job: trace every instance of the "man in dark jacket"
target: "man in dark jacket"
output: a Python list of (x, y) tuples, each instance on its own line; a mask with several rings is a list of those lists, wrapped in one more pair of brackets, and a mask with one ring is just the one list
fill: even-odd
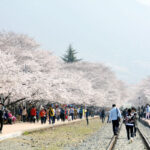
[(89, 119), (88, 121), (89, 114), (89, 110), (88, 108), (86, 112), (86, 116), (87, 126), (89, 123)]
[(100, 114), (100, 118), (102, 119), (102, 123), (106, 122), (105, 121), (105, 109), (103, 109)]
[(3, 105), (4, 104), (0, 103), (0, 133), (2, 133), (3, 125)]

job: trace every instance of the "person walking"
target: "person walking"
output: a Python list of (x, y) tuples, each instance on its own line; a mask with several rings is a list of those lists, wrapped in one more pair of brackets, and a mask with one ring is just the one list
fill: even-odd
[(128, 111), (127, 107), (126, 109), (124, 109), (122, 113), (123, 119), (125, 119), (128, 112)]
[(45, 120), (45, 118), (44, 118), (46, 114), (46, 113), (43, 107), (41, 107), (40, 116), (41, 120), (41, 124), (44, 124)]
[(34, 105), (31, 110), (31, 122), (34, 122), (35, 124), (36, 116), (36, 109)]
[(114, 104), (113, 103), (112, 108), (109, 115), (109, 122), (112, 121), (113, 131), (114, 135), (118, 135), (119, 122), (121, 118), (121, 114), (119, 109), (115, 107), (117, 106)]
[(103, 109), (100, 113), (100, 118), (102, 119), (102, 123), (106, 122), (105, 121), (105, 109)]
[(22, 112), (23, 122), (26, 122), (27, 112), (25, 107), (24, 106)]
[(134, 134), (133, 134), (134, 120), (134, 116), (131, 112), (131, 109), (128, 109), (128, 113), (125, 119), (125, 123), (126, 127), (127, 135), (128, 140), (131, 140), (129, 142), (131, 143), (133, 140)]
[(27, 110), (27, 121), (32, 122), (31, 113), (31, 108), (32, 110), (31, 104)]
[(79, 118), (82, 119), (83, 115), (83, 111), (82, 106), (79, 110)]
[(22, 115), (22, 109), (23, 111), (22, 106), (19, 106), (18, 110), (17, 108), (18, 112), (18, 120), (21, 121), (23, 120)]
[(64, 123), (65, 119), (65, 111), (63, 107), (61, 109), (60, 115), (61, 121), (63, 121)]
[(0, 103), (0, 133), (2, 133), (3, 125), (3, 105), (4, 104)]
[(89, 113), (89, 109), (87, 109), (86, 112), (86, 117), (87, 125), (89, 125), (89, 119), (88, 121)]
[(77, 119), (78, 114), (77, 109), (78, 108), (74, 108), (74, 119)]
[(147, 103), (146, 110), (146, 119), (149, 119), (150, 115), (150, 107)]
[(61, 111), (59, 107), (57, 105), (56, 108), (56, 118), (58, 122), (60, 119), (60, 113)]
[(39, 114), (40, 112), (37, 108), (36, 113), (36, 121), (39, 122)]
[(49, 111), (49, 124), (52, 124), (50, 123), (54, 124), (54, 114), (55, 116), (54, 109), (51, 107), (53, 106), (50, 106)]
[(56, 115), (56, 111), (54, 107), (53, 110), (53, 114), (54, 112), (53, 120), (53, 124), (55, 124)]
[(136, 108), (132, 107), (131, 113), (132, 111), (132, 116), (134, 117), (134, 121), (133, 132), (135, 138), (136, 136), (137, 126), (137, 122), (138, 118), (137, 115)]
[(71, 107), (70, 112), (71, 119), (74, 120), (74, 109), (75, 108)]

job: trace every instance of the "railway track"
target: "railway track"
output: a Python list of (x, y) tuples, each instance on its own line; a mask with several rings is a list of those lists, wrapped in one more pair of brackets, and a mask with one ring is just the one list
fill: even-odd
[(150, 141), (149, 143), (148, 139), (140, 129), (138, 127), (138, 131), (140, 135), (142, 138), (142, 139), (146, 146), (148, 150), (150, 150)]
[(119, 131), (117, 136), (113, 136), (107, 148), (107, 150), (113, 150), (114, 148), (120, 133), (122, 126), (123, 122), (121, 122), (121, 124), (119, 128)]
[[(120, 149), (124, 150), (128, 149), (129, 150), (133, 148), (130, 148), (134, 146), (134, 149), (138, 150), (150, 150), (150, 142), (149, 142), (147, 137), (144, 134), (140, 129), (139, 127), (137, 131), (139, 135), (139, 137), (135, 139), (131, 145), (126, 142), (127, 141), (126, 136), (124, 137), (120, 137), (119, 139), (120, 133), (122, 129), (123, 123), (121, 123), (119, 130), (118, 136), (113, 136), (107, 148), (107, 150), (118, 150), (120, 146)], [(124, 130), (125, 130), (125, 128), (123, 129)], [(125, 132), (127, 131), (125, 131), (123, 131)], [(141, 144), (138, 144), (139, 143)], [(139, 148), (140, 146), (140, 149)]]
[[(112, 137), (113, 132), (112, 131), (112, 125), (110, 124), (106, 124), (96, 133), (91, 137), (90, 137), (87, 139), (82, 143), (81, 143), (76, 147), (71, 147), (68, 149), (66, 150), (150, 150), (150, 146), (149, 142), (150, 140), (150, 136), (148, 137), (146, 137), (148, 135), (150, 135), (150, 131), (148, 129), (148, 134), (146, 131), (146, 136), (143, 134), (145, 134), (144, 130), (145, 126), (139, 126), (139, 128), (137, 131), (137, 135), (134, 139), (133, 142), (128, 141), (127, 138), (125, 125), (122, 122), (120, 125), (118, 136), (114, 136)], [(141, 129), (143, 130), (140, 130)]]

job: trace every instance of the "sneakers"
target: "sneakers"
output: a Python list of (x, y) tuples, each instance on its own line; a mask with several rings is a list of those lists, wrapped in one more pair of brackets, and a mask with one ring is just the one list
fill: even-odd
[(130, 144), (133, 142), (133, 138), (132, 137), (129, 141), (129, 145)]
[(117, 132), (113, 134), (116, 136), (119, 134)]

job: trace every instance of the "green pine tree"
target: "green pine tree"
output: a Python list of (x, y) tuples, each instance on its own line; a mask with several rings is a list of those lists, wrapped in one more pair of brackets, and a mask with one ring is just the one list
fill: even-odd
[(69, 47), (67, 51), (66, 50), (66, 54), (61, 58), (67, 63), (71, 63), (81, 61), (81, 59), (77, 59), (76, 55), (77, 53), (72, 47), (70, 44)]

